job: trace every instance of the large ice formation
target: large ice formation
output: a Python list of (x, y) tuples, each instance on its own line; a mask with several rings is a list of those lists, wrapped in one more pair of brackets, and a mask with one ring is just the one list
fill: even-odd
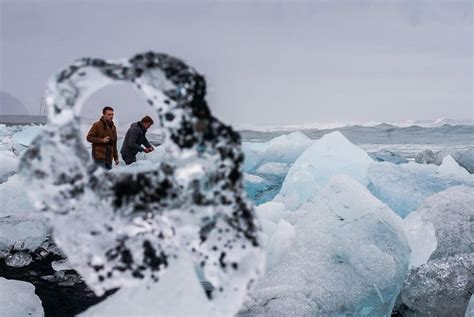
[(282, 135), (275, 138), (269, 141), (268, 147), (263, 154), (259, 162), (257, 167), (266, 164), (264, 163), (274, 162), (288, 164), (293, 164), (298, 157), (314, 142), (304, 134), (300, 132), (294, 132), (287, 135)]
[(6, 256), (13, 250), (15, 251), (26, 250), (33, 251), (45, 241), (49, 233), (49, 230), (45, 220), (41, 215), (37, 214), (27, 198), (27, 194), (25, 188), (17, 174), (9, 178), (8, 182), (0, 184), (0, 252)]
[(429, 165), (419, 164), (412, 162), (400, 165), (396, 165), (385, 162), (371, 164), (368, 173), (369, 183), (368, 188), (378, 198), (389, 205), (393, 211), (403, 217), (420, 207), (424, 200), (429, 196), (453, 186), (465, 184), (464, 185), (474, 186), (474, 178), (471, 174), (461, 178), (458, 177), (460, 167), (447, 166), (439, 167), (435, 165)]
[[(178, 59), (164, 54), (149, 52), (125, 60), (80, 59), (50, 80), (47, 96), (48, 112), (48, 124), (26, 151), (21, 160), (20, 169), (35, 205), (43, 211), (53, 227), (53, 235), (58, 245), (66, 254), (70, 263), (98, 295), (112, 288), (154, 283), (158, 280), (167, 268), (175, 265), (184, 249), (196, 264), (202, 267), (205, 277), (216, 289), (211, 295), (216, 314), (231, 315), (238, 310), (248, 289), (263, 270), (263, 252), (260, 239), (260, 227), (251, 205), (245, 197), (240, 169), (243, 159), (239, 135), (212, 115), (205, 99), (206, 89), (205, 80), (201, 75)], [(169, 159), (152, 166), (148, 170), (134, 173), (125, 172), (109, 173), (95, 166), (83, 143), (78, 118), (83, 101), (96, 90), (114, 83), (131, 83), (144, 94), (149, 104), (157, 110), (159, 119), (165, 133), (165, 142), (169, 147)]]
[(313, 197), (327, 182), (331, 177), (340, 174), (348, 175), (365, 185), (367, 184), (367, 170), (369, 166), (373, 161), (366, 152), (353, 144), (344, 137), (340, 132), (336, 131), (325, 135), (314, 143), (298, 158), (290, 169), (282, 185), (281, 190), (275, 199), (277, 201), (284, 202), (288, 209), (294, 210)]
[[(262, 277), (240, 314), (244, 316), (285, 316), (289, 314), (296, 316), (389, 316), (407, 271), (410, 251), (405, 235), (401, 219), (375, 197), (360, 183), (347, 176), (333, 177), (311, 202), (305, 204), (300, 208), (306, 210), (296, 222), (294, 243), (280, 262)], [(263, 214), (269, 214), (272, 219), (280, 216), (281, 212), (273, 215), (264, 210)]]
[(41, 301), (35, 293), (35, 288), (32, 284), (22, 281), (10, 280), (0, 277), (0, 314), (3, 316), (20, 316), (43, 317), (44, 313)]
[[(456, 186), (429, 197), (418, 210), (409, 215), (405, 220), (405, 225), (408, 229), (409, 242), (412, 249), (412, 268), (405, 282), (400, 295), (400, 299), (407, 309), (421, 316), (463, 316), (474, 288), (474, 283), (472, 277), (474, 265), (474, 254), (472, 248), (474, 241), (472, 230), (474, 210), (474, 188), (463, 186)], [(427, 235), (426, 228), (433, 232)], [(435, 238), (431, 235), (434, 231)]]

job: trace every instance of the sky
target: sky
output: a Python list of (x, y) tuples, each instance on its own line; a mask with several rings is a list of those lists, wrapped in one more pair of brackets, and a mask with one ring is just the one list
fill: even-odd
[[(40, 103), (49, 77), (79, 57), (118, 58), (129, 57), (137, 53), (150, 50), (167, 53), (180, 58), (204, 75), (208, 85), (208, 102), (214, 114), (228, 124), (266, 124), (279, 125), (318, 122), (351, 122), (425, 120), (441, 118), (460, 119), (473, 119), (473, 1), (428, 0), (278, 1), (110, 1), (81, 1), (73, 0), (53, 1), (1, 0), (0, 90), (16, 97), (24, 103), (33, 115), (39, 113)], [(104, 105), (114, 105), (117, 120), (133, 121), (152, 111), (138, 92), (130, 85), (106, 87), (89, 98), (82, 111), (82, 117), (97, 118)]]

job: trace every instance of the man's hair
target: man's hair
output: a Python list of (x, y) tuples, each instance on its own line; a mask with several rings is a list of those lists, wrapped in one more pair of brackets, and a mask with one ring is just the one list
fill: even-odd
[(108, 111), (114, 111), (114, 109), (112, 107), (108, 106), (107, 106), (103, 108), (102, 113), (105, 114), (107, 110)]
[(153, 120), (150, 116), (146, 116), (142, 118), (141, 121), (143, 123), (150, 123), (151, 125), (155, 122)]

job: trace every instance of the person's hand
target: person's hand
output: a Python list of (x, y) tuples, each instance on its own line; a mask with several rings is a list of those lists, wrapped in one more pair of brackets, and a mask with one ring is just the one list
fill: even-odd
[(151, 152), (151, 149), (150, 148), (146, 148), (143, 150), (146, 154), (147, 153)]
[(115, 165), (119, 165), (119, 160), (117, 159), (113, 160), (115, 161)]
[(150, 147), (149, 148), (150, 152), (154, 151), (155, 148), (152, 146)]
[(108, 143), (109, 142), (111, 138), (108, 136), (107, 136), (103, 138), (102, 141), (104, 143)]

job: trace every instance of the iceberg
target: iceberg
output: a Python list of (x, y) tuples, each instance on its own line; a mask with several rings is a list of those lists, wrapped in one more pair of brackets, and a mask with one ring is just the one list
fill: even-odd
[(399, 164), (408, 163), (408, 160), (404, 157), (397, 153), (384, 149), (383, 149), (373, 153), (368, 154), (376, 161), (379, 162), (385, 162), (383, 161), (390, 162), (395, 164)]
[(314, 141), (309, 138), (301, 132), (294, 132), (287, 135), (282, 135), (275, 138), (269, 141), (268, 148), (266, 149), (257, 165), (257, 169), (260, 166), (270, 162), (282, 163), (287, 164), (293, 164), (296, 160)]
[(326, 184), (331, 177), (340, 174), (348, 175), (362, 184), (367, 185), (367, 171), (370, 165), (373, 161), (365, 151), (354, 145), (345, 138), (340, 132), (336, 131), (325, 135), (320, 139), (315, 142), (301, 154), (290, 169), (275, 200), (284, 203), (288, 209), (294, 210), (315, 196), (320, 189)]
[(286, 316), (290, 311), (293, 316), (327, 316), (346, 315), (389, 316), (406, 274), (410, 252), (401, 219), (384, 204), (377, 199), (362, 185), (348, 176), (335, 176), (322, 188), (314, 199), (300, 207), (307, 211), (301, 214), (294, 227), (295, 232), (294, 243), (281, 261), (263, 276), (238, 316)]
[(462, 181), (465, 180), (467, 181), (472, 180), (474, 184), (474, 176), (470, 175), (468, 171), (459, 165), (457, 161), (450, 155), (446, 155), (448, 156), (444, 157), (442, 162), (438, 169), (437, 173), (443, 176), (443, 177), (448, 178), (458, 179)]
[(456, 316), (463, 317), (467, 309), (470, 298), (473, 292), (472, 277), (472, 269), (474, 266), (474, 253), (460, 254), (456, 256), (433, 260), (410, 271), (404, 283), (400, 296), (404, 306), (405, 311), (410, 312), (409, 316)]
[(18, 157), (11, 151), (0, 151), (0, 161), (2, 162), (0, 166), (0, 184), (6, 182), (10, 176), (15, 175), (18, 171), (19, 161), (19, 157)]
[(41, 301), (35, 293), (35, 288), (32, 284), (22, 281), (10, 280), (0, 277), (0, 304), (2, 316), (20, 316), (43, 317), (44, 313)]
[(269, 146), (269, 142), (261, 143), (247, 142), (243, 142), (242, 148), (244, 155), (244, 161), (243, 170), (246, 172), (253, 172), (258, 163), (260, 162), (266, 150)]
[(472, 272), (474, 257), (472, 250), (473, 240), (472, 232), (474, 208), (474, 188), (463, 186), (456, 186), (429, 197), (418, 210), (412, 213), (404, 220), (412, 250), (412, 268), (405, 282), (399, 298), (400, 305), (406, 306), (407, 309), (421, 315), (448, 316), (463, 316), (473, 290), (472, 279)]
[(453, 156), (460, 166), (464, 167), (470, 174), (474, 174), (474, 148), (470, 148), (470, 149), (464, 151), (460, 151), (456, 152)]
[(389, 205), (391, 209), (402, 217), (406, 217), (411, 212), (420, 207), (423, 202), (427, 197), (453, 186), (464, 184), (470, 186), (474, 186), (473, 178), (466, 178), (460, 179), (456, 177), (447, 176), (439, 172), (439, 167), (435, 165), (429, 165), (419, 164), (412, 162), (400, 165), (396, 165), (385, 162), (371, 164), (369, 168), (368, 173), (369, 182), (368, 189), (378, 198)]
[(14, 148), (20, 152), (23, 152), (26, 148), (30, 146), (35, 138), (39, 135), (40, 135), (44, 128), (41, 126), (26, 126), (20, 131), (15, 133), (12, 137), (12, 143)]

